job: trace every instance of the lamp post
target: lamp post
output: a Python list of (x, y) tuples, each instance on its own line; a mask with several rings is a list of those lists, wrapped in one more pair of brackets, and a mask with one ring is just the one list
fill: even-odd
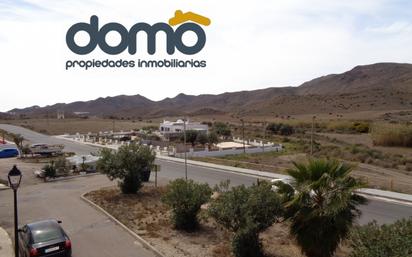
[(15, 257), (19, 257), (19, 251), (18, 230), (18, 222), (17, 201), (17, 190), (19, 186), (21, 181), (22, 175), (19, 169), (18, 169), (15, 164), (11, 170), (10, 170), (8, 174), (8, 178), (9, 186), (13, 189), (14, 197), (14, 225), (15, 245)]
[(317, 116), (313, 116), (312, 119), (311, 137), (310, 150), (310, 155), (312, 158), (313, 154), (313, 145), (314, 129), (314, 125), (316, 117)]
[(186, 136), (186, 118), (184, 118), (183, 121), (184, 125), (183, 123), (184, 133), (184, 151), (185, 167), (185, 177), (186, 181), (188, 179), (187, 168), (187, 153)]
[(246, 149), (245, 145), (245, 141), (244, 126), (244, 119), (242, 119), (244, 118), (240, 119), (242, 126), (242, 135), (243, 147), (243, 151), (244, 155), (246, 153), (245, 149)]

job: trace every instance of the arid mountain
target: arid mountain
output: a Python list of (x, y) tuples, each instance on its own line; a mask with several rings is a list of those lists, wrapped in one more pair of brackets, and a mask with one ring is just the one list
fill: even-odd
[(57, 104), (41, 108), (37, 106), (21, 109), (16, 109), (9, 111), (21, 115), (40, 117), (62, 111), (68, 115), (72, 115), (77, 112), (86, 112), (93, 116), (140, 117), (144, 118), (186, 115), (191, 115), (195, 116), (225, 114), (250, 116), (287, 115), (325, 113), (343, 113), (374, 110), (378, 111), (412, 109), (412, 64), (380, 63), (366, 66), (358, 66), (351, 70), (342, 74), (331, 74), (305, 83), (298, 87), (277, 87), (258, 90), (227, 93), (216, 95), (201, 95), (197, 96), (180, 94), (173, 98), (167, 98), (156, 102), (139, 95), (108, 97), (85, 102), (75, 102), (68, 104)]

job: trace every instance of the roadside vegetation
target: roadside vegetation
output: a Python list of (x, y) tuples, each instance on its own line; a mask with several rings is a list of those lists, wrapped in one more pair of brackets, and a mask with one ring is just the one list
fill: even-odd
[(119, 179), (119, 186), (124, 194), (136, 194), (142, 186), (142, 182), (147, 178), (147, 172), (150, 176), (150, 170), (154, 163), (156, 153), (147, 146), (134, 143), (128, 145), (124, 145), (117, 151), (105, 148), (101, 150), (100, 155), (101, 157), (97, 164), (97, 169), (104, 174), (111, 180)]
[(263, 182), (249, 187), (243, 185), (220, 191), (220, 195), (216, 199), (212, 201), (208, 209), (210, 216), (214, 218), (218, 224), (222, 225), (226, 229), (233, 233), (231, 244), (234, 256), (239, 257), (260, 257), (264, 256), (261, 242), (258, 235), (272, 225), (281, 215), (281, 204), (279, 195), (272, 190), (272, 185), (268, 182)]
[(352, 167), (346, 164), (334, 160), (318, 159), (310, 159), (307, 164), (301, 163), (294, 163), (294, 168), (288, 170), (288, 174), (292, 177), (294, 182), (290, 185), (279, 182), (280, 193), (285, 195), (285, 218), (290, 221), (291, 225), (290, 232), (295, 238), (303, 253), (310, 257), (332, 257), (335, 253), (340, 243), (347, 238), (356, 219), (361, 213), (358, 206), (366, 203), (366, 199), (356, 194), (355, 190), (359, 189), (364, 185), (359, 181), (349, 175), (352, 171)]
[(412, 125), (400, 124), (377, 124), (373, 126), (372, 133), (372, 137), (374, 145), (385, 146), (411, 147), (412, 147)]
[(349, 257), (404, 257), (412, 255), (412, 218), (398, 221), (393, 224), (387, 225), (378, 225), (375, 221), (367, 225), (359, 227), (353, 230), (352, 235), (350, 239), (350, 243), (352, 250)]
[(166, 192), (162, 199), (163, 202), (171, 208), (172, 212), (172, 222), (177, 230), (178, 229), (189, 231), (194, 231), (198, 226), (198, 220), (197, 216), (202, 205), (206, 203), (210, 198), (212, 191), (208, 185), (209, 184), (200, 184), (191, 180), (177, 179), (170, 182)]
[[(270, 182), (262, 181), (249, 187), (243, 186), (231, 187), (228, 180), (211, 189), (207, 184), (200, 184), (190, 180), (179, 179), (172, 181), (165, 187), (145, 187), (136, 194), (121, 194), (118, 189), (105, 189), (89, 193), (88, 197), (111, 213), (151, 243), (166, 256), (180, 257), (185, 256), (208, 256), (219, 257), (228, 256), (241, 257), (270, 256), (293, 257), (299, 256), (314, 257), (396, 257), (409, 256), (412, 234), (411, 220), (399, 221), (392, 225), (379, 226), (375, 222), (364, 226), (354, 225), (360, 214), (359, 206), (367, 202), (364, 198), (356, 194), (355, 190), (364, 185), (352, 176), (352, 166), (336, 160), (312, 159), (307, 162), (295, 164), (288, 172), (294, 179), (290, 184), (276, 182), (276, 190)], [(272, 245), (269, 240), (272, 236), (281, 237), (281, 245)], [(279, 227), (287, 228), (289, 232), (283, 235)], [(285, 251), (284, 245), (291, 249)]]

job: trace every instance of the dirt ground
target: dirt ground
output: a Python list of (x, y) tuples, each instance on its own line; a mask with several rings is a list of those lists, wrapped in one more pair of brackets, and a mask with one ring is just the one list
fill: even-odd
[(393, 154), (397, 154), (405, 156), (408, 158), (412, 158), (412, 148), (402, 147), (393, 147), (375, 146), (374, 147), (373, 142), (370, 134), (349, 134), (327, 133), (317, 133), (320, 135), (333, 139), (333, 138), (347, 143), (350, 144), (362, 144), (374, 149), (381, 151), (384, 153)]
[[(184, 257), (188, 256), (197, 257), (228, 257), (232, 256), (230, 242), (231, 234), (227, 232), (210, 218), (207, 218), (205, 213), (200, 213), (200, 227), (199, 231), (191, 233), (181, 232), (174, 230), (169, 220), (170, 216), (170, 211), (161, 201), (161, 196), (165, 191), (165, 187), (154, 188), (153, 186), (144, 186), (140, 193), (136, 195), (122, 195), (118, 189), (114, 187), (106, 188), (89, 193), (85, 196), (99, 205), (119, 220), (124, 224), (146, 240), (167, 257)], [(288, 226), (285, 224), (275, 224), (261, 234), (264, 250), (268, 257), (304, 257), (294, 242), (288, 232)], [(335, 257), (342, 257), (347, 256), (347, 250), (340, 249)]]
[(110, 131), (114, 129), (117, 131), (123, 130), (124, 131), (129, 131), (133, 129), (138, 129), (147, 126), (151, 125), (158, 126), (158, 122), (151, 123), (147, 121), (119, 120), (114, 121), (110, 119), (91, 118), (89, 119), (66, 119), (62, 120), (52, 119), (40, 119), (18, 120), (0, 120), (0, 124), (1, 123), (16, 125), (25, 127), (41, 133), (52, 135), (61, 135), (66, 133), (73, 134), (78, 133), (76, 132), (82, 133), (106, 131)]

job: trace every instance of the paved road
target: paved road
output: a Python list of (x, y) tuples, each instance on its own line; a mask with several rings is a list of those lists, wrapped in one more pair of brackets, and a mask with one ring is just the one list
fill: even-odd
[(49, 145), (58, 144), (65, 144), (65, 151), (70, 152), (74, 152), (81, 155), (86, 155), (92, 152), (97, 152), (99, 149), (96, 147), (85, 145), (80, 143), (72, 142), (62, 139), (60, 139), (35, 132), (31, 130), (21, 127), (12, 125), (4, 124), (0, 124), (0, 129), (21, 135), (32, 144), (38, 143), (51, 144)]

